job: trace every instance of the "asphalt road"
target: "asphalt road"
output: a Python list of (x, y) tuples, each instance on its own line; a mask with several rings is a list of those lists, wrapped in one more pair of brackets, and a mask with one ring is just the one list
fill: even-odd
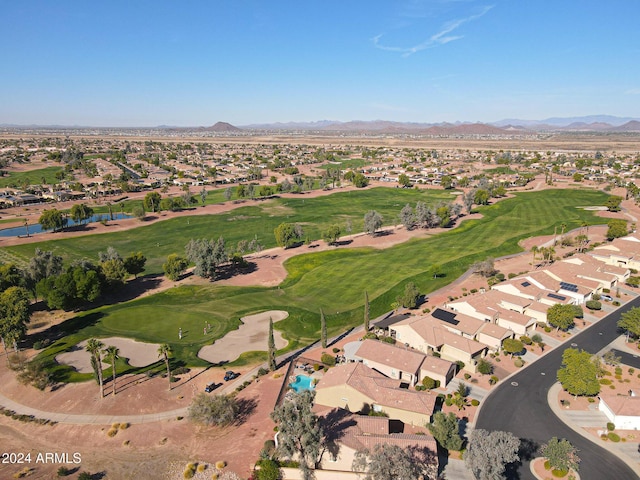
[(536, 448), (545, 443), (554, 436), (567, 439), (579, 451), (577, 455), (581, 458), (579, 473), (582, 480), (624, 479), (629, 480), (639, 478), (634, 471), (616, 456), (580, 435), (557, 418), (548, 405), (547, 396), (548, 390), (556, 381), (556, 374), (561, 365), (562, 354), (565, 349), (571, 347), (582, 349), (594, 354), (603, 349), (619, 335), (616, 324), (623, 312), (631, 308), (640, 306), (639, 296), (617, 311), (613, 312), (582, 332), (572, 337), (567, 344), (557, 347), (500, 385), (485, 399), (475, 425), (476, 429), (509, 431), (521, 439), (531, 453), (532, 457), (526, 458), (526, 453), (521, 455), (522, 462), (507, 472), (507, 479), (535, 480), (530, 470), (529, 461), (534, 455)]

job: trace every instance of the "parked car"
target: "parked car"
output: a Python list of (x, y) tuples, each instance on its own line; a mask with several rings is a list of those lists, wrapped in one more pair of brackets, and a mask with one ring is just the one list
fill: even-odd
[(601, 300), (608, 301), (613, 301), (613, 298), (611, 296), (602, 294), (604, 295), (602, 295), (600, 296)]
[(231, 371), (227, 371), (225, 374), (224, 379), (225, 381), (229, 381), (234, 379), (240, 376), (240, 373), (235, 372)]
[(204, 390), (206, 393), (210, 393), (211, 392), (220, 386), (221, 385), (215, 382), (213, 382), (206, 385)]

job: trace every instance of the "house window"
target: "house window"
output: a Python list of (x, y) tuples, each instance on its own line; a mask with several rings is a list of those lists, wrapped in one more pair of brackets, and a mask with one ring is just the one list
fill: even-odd
[(382, 407), (378, 405), (373, 404), (372, 407), (373, 411), (376, 412), (380, 412), (382, 411)]

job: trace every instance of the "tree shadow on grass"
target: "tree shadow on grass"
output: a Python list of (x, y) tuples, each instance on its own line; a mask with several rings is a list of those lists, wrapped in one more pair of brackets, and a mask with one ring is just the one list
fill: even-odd
[(48, 340), (50, 342), (54, 342), (68, 335), (75, 333), (83, 328), (95, 325), (99, 320), (106, 315), (102, 312), (95, 312), (85, 315), (79, 315), (69, 319), (59, 324), (51, 326), (51, 327), (41, 332), (31, 335), (25, 340), (25, 345), (32, 346), (35, 342)]

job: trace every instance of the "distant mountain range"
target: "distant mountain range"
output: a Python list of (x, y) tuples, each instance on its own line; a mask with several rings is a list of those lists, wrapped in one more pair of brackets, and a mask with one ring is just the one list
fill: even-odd
[(297, 122), (243, 125), (239, 127), (244, 130), (307, 131), (314, 131), (359, 132), (434, 135), (499, 135), (547, 131), (576, 131), (619, 132), (640, 132), (640, 119), (629, 118), (604, 115), (594, 115), (581, 117), (553, 118), (542, 120), (505, 119), (497, 122), (485, 123), (458, 122), (452, 123), (426, 123), (398, 122), (378, 120), (374, 121), (354, 121), (344, 122), (324, 120), (313, 122)]
[[(226, 122), (219, 122), (207, 127), (180, 127), (163, 125), (150, 128), (156, 130), (187, 132), (190, 131), (238, 134), (249, 131), (276, 131), (335, 132), (393, 134), (405, 134), (435, 136), (464, 135), (507, 135), (546, 132), (640, 132), (640, 118), (620, 117), (605, 115), (592, 115), (580, 117), (556, 117), (539, 120), (505, 119), (500, 121), (488, 123), (457, 122), (453, 123), (429, 123), (399, 122), (378, 120), (372, 121), (351, 121), (345, 122), (326, 120), (307, 122), (298, 122), (255, 124), (236, 126)], [(96, 127), (68, 126), (17, 125), (1, 124), (0, 128), (33, 129), (43, 128), (68, 129), (97, 128)], [(128, 130), (129, 128), (110, 127), (116, 130)]]

